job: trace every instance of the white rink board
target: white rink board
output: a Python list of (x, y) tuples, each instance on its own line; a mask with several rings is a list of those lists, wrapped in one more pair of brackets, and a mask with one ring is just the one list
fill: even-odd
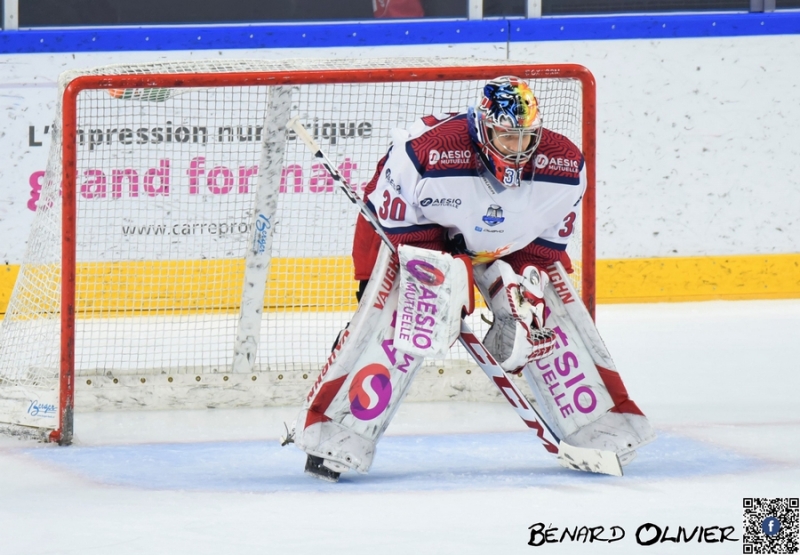
[(800, 84), (800, 35), (786, 36), (649, 40), (566, 41), (510, 44), (510, 60), (555, 60), (588, 66), (597, 80), (597, 257), (602, 258), (788, 253), (800, 252), (800, 227), (796, 214), (800, 201), (800, 175), (796, 169), (800, 154), (800, 105), (797, 101)]
[[(800, 155), (795, 121), (800, 121), (800, 106), (792, 101), (800, 84), (800, 37), (786, 36), (647, 40), (566, 41), (510, 44), (509, 59), (530, 62), (573, 62), (587, 65), (598, 81), (598, 258), (780, 253), (800, 252), (800, 234), (792, 208), (800, 205), (800, 182), (793, 163)], [(39, 173), (44, 167), (55, 100), (55, 80), (60, 71), (115, 63), (210, 58), (364, 57), (434, 55), (506, 59), (506, 43), (470, 45), (180, 52), (33, 54), (3, 56), (0, 106), (5, 117), (0, 146), (9, 158), (0, 167), (0, 234), (11, 239), (0, 244), (0, 259), (14, 265), (20, 263), (33, 214), (27, 207)]]
[[(360, 58), (432, 56), (506, 59), (506, 47), (505, 43), (475, 45), (343, 48), (319, 49), (246, 50), (96, 53), (0, 55), (4, 70), (0, 80), (0, 113), (4, 115), (4, 134), (0, 134), (0, 149), (7, 154), (7, 162), (0, 163), (0, 236), (10, 238), (0, 244), (0, 260), (12, 264), (21, 263), (33, 216), (34, 204), (43, 178), (50, 141), (50, 130), (55, 113), (58, 75), (63, 71), (89, 68), (112, 64), (186, 60), (221, 59)], [(359, 166), (358, 184), (367, 181), (377, 160), (365, 159), (359, 163), (357, 143), (354, 139), (353, 159)], [(395, 117), (403, 111), (402, 101), (382, 108), (387, 112), (380, 117)], [(332, 114), (310, 115), (324, 121), (332, 121)], [(403, 114), (403, 120), (408, 121), (425, 114)], [(311, 163), (307, 155), (302, 165), (311, 167)], [(310, 174), (306, 168), (306, 185)], [(264, 122), (252, 122), (258, 126)]]

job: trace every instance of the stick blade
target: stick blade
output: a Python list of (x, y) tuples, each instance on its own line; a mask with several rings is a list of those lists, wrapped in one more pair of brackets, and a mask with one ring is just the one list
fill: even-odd
[(576, 447), (569, 445), (562, 441), (559, 445), (559, 450), (557, 458), (560, 465), (566, 468), (580, 471), (605, 474), (616, 476), (623, 476), (623, 471), (618, 456), (614, 452), (597, 449)]

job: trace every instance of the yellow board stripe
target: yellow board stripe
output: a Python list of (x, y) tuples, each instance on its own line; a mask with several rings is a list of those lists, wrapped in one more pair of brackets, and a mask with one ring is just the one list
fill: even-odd
[(19, 270), (19, 265), (14, 265), (5, 264), (0, 266), (0, 314), (5, 314), (6, 310)]
[[(753, 255), (597, 260), (597, 303), (677, 302), (687, 301), (800, 298), (800, 254)], [(244, 276), (244, 262), (240, 260), (192, 260), (188, 261), (132, 262), (81, 264), (78, 270), (78, 312), (82, 314), (109, 315), (146, 310), (174, 314), (186, 312), (213, 312), (238, 310)], [(267, 310), (314, 311), (354, 310), (356, 285), (352, 278), (352, 263), (349, 256), (318, 258), (279, 258), (273, 259), (265, 305)], [(5, 313), (19, 269), (17, 265), (0, 265), (0, 315)]]
[[(240, 259), (197, 260), (82, 263), (77, 266), (76, 295), (76, 316), (116, 316), (141, 312), (175, 315), (191, 312), (212, 313), (238, 311), (242, 293), (245, 263)], [(291, 311), (351, 311), (356, 309), (355, 292), (357, 285), (352, 278), (352, 264), (349, 256), (295, 259), (291, 258), (273, 259), (265, 295), (265, 309)], [(0, 274), (0, 312), (5, 313), (20, 266), (7, 266)], [(28, 278), (36, 284), (50, 282), (58, 270), (53, 265), (28, 268)], [(33, 298), (35, 293), (29, 293), (28, 303), (42, 309), (44, 299)], [(49, 311), (57, 311), (57, 306), (46, 306)]]
[(747, 255), (598, 260), (597, 265), (597, 303), (622, 303), (675, 302), (715, 300), (776, 299), (800, 298), (800, 254), (778, 254), (774, 255)]
[[(192, 260), (81, 264), (77, 269), (77, 312), (110, 315), (114, 312), (167, 312), (174, 314), (199, 311), (205, 313), (238, 311), (243, 287), (245, 261), (240, 259)], [(324, 311), (354, 310), (356, 306), (354, 294), (356, 285), (352, 279), (351, 263), (349, 257), (299, 258), (273, 259), (265, 295), (265, 310)]]

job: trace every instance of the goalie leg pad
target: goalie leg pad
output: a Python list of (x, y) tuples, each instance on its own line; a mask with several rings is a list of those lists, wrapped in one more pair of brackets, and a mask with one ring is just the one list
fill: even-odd
[(311, 389), (295, 424), (294, 443), (307, 453), (361, 472), (367, 472), (372, 463), (376, 445), (406, 394), (413, 379), (424, 358), (401, 351), (395, 345), (399, 291), (399, 260), (383, 245), (371, 278), (359, 303), (359, 307)]
[(596, 328), (592, 319), (559, 262), (547, 269), (551, 281), (544, 290), (547, 307), (546, 325), (555, 332), (557, 339), (554, 351), (550, 356), (527, 365), (523, 373), (543, 408), (549, 424), (564, 442), (575, 447), (597, 449), (616, 453), (622, 466), (631, 461), (635, 455), (635, 449), (655, 439), (655, 434), (647, 419), (628, 395), (612, 359)]

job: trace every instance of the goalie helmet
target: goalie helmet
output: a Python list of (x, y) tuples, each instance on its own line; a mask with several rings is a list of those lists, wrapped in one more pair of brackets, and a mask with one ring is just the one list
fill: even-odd
[(513, 76), (502, 76), (488, 82), (484, 87), (483, 95), (478, 106), (469, 108), (468, 115), (470, 135), (480, 150), (484, 163), (498, 181), (507, 187), (519, 187), (522, 169), (531, 158), (541, 139), (542, 129), (542, 122), (537, 99), (527, 84), (522, 80)]

